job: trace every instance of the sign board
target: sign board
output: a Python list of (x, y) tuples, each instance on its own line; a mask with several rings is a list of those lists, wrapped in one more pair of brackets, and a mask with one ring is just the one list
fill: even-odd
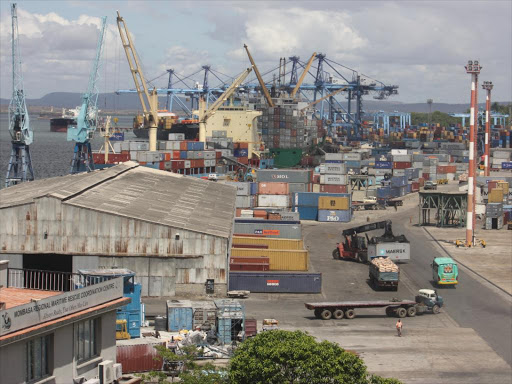
[(280, 234), (280, 230), (270, 230), (260, 229), (256, 229), (255, 231), (254, 229), (254, 234), (262, 235), (266, 235), (279, 236)]
[(0, 336), (32, 326), (59, 318), (74, 313), (108, 302), (123, 297), (123, 277), (119, 277), (96, 284), (69, 292), (67, 292), (4, 310), (0, 311)]
[(404, 261), (410, 259), (410, 243), (398, 243), (394, 242), (390, 243), (368, 244), (368, 257), (370, 260), (375, 257), (387, 257), (394, 261)]

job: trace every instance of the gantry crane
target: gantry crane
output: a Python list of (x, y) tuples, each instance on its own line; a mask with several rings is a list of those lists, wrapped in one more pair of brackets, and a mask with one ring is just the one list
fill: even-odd
[(310, 58), (304, 70), (296, 84), (290, 95), (291, 98), (295, 98), (295, 96), (300, 87), (304, 80), (317, 54), (314, 52)]
[(97, 86), (98, 82), (100, 61), (103, 45), (106, 21), (106, 16), (102, 20), (97, 45), (96, 54), (89, 80), (87, 91), (82, 95), (82, 103), (79, 114), (76, 120), (76, 126), (69, 126), (67, 132), (67, 141), (75, 141), (74, 153), (71, 168), (71, 175), (82, 171), (82, 164), (87, 172), (94, 170), (94, 165), (90, 141), (96, 129), (98, 116), (97, 101), (99, 92)]
[(229, 87), (209, 108), (208, 110), (205, 110), (205, 103), (203, 98), (200, 99), (199, 112), (199, 141), (206, 142), (206, 123), (209, 117), (211, 117), (228, 99), (242, 83), (246, 78), (250, 72), (251, 72), (252, 68), (247, 68)]
[(244, 48), (245, 48), (252, 66), (254, 69), (257, 78), (260, 85), (262, 89), (262, 91), (267, 102), (269, 107), (274, 107), (274, 104), (266, 86), (260, 73), (250, 53), (246, 44), (244, 44)]
[(124, 19), (120, 15), (118, 10), (117, 12), (117, 23), (120, 35), (136, 88), (142, 106), (144, 117), (144, 127), (149, 129), (149, 151), (157, 151), (157, 144), (158, 104), (158, 98), (156, 89), (153, 89), (150, 94), (133, 43)]
[(9, 130), (11, 137), (12, 149), (5, 182), (6, 187), (25, 181), (30, 181), (34, 179), (34, 175), (29, 147), (33, 140), (33, 132), (30, 127), (29, 118), (24, 92), (18, 29), (17, 8), (16, 4), (11, 4), (12, 28), (12, 58), (13, 80), (13, 92), (8, 111), (9, 117)]

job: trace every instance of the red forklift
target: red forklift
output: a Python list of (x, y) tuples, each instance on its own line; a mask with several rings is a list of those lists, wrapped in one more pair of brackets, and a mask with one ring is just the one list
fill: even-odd
[[(395, 236), (392, 231), (392, 223), (390, 220), (386, 220), (346, 229), (342, 232), (343, 242), (336, 243), (336, 248), (333, 252), (333, 259), (345, 259), (352, 260), (364, 263), (368, 262), (368, 244), (393, 243), (408, 243), (408, 241), (404, 235)], [(374, 237), (370, 239), (368, 235), (362, 236), (358, 236), (359, 233), (364, 233), (378, 229), (384, 229), (385, 231), (383, 235), (379, 237)]]

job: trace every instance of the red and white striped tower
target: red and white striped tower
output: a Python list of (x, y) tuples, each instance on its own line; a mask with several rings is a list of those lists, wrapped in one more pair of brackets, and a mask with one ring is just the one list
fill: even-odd
[(468, 65), (465, 67), (467, 72), (472, 75), (471, 90), (470, 126), (469, 162), (468, 183), (467, 215), (466, 232), (466, 245), (470, 246), (474, 245), (474, 230), (476, 219), (474, 212), (476, 203), (475, 197), (476, 177), (475, 151), (476, 137), (475, 123), (478, 124), (477, 115), (478, 111), (477, 106), (477, 96), (476, 92), (478, 77), (481, 67), (478, 61), (468, 61)]
[(487, 91), (486, 100), (486, 117), (485, 138), (485, 142), (484, 165), (484, 176), (490, 176), (490, 166), (489, 162), (490, 156), (490, 120), (491, 98), (491, 91), (493, 88), (492, 82), (488, 81), (483, 81), (482, 88)]

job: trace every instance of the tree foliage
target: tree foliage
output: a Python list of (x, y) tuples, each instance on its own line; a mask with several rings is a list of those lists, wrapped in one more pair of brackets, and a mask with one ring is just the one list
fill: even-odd
[[(448, 127), (457, 123), (461, 123), (461, 119), (453, 117), (447, 114), (438, 111), (434, 111), (431, 115), (431, 119), (430, 120), (432, 124), (439, 124), (443, 127)], [(411, 112), (411, 125), (419, 125), (424, 123), (428, 124), (429, 120), (428, 113), (423, 113)]]
[(317, 384), (341, 384), (345, 383), (358, 384), (398, 384), (401, 382), (395, 380), (391, 381), (375, 376), (369, 376), (366, 367), (361, 359), (354, 354), (346, 351), (336, 344), (327, 341), (317, 342), (315, 338), (301, 331), (289, 331), (276, 330), (262, 333), (245, 341), (236, 351), (230, 363), (229, 376), (231, 384), (259, 383), (266, 384), (300, 383)]

